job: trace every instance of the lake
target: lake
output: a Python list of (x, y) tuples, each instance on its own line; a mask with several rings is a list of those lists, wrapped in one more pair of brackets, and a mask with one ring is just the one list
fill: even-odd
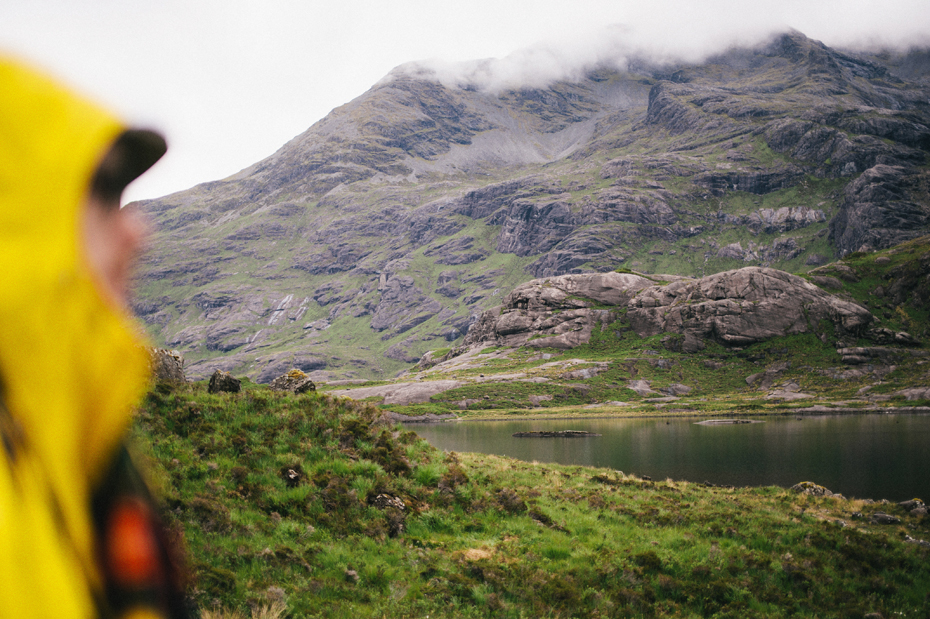
[[(448, 451), (496, 454), (524, 460), (609, 468), (662, 481), (667, 478), (724, 485), (747, 486), (774, 485), (788, 487), (802, 481), (812, 481), (848, 497), (901, 501), (917, 497), (930, 501), (930, 415), (893, 413), (804, 417), (756, 417), (761, 423), (726, 425), (699, 425), (695, 423), (711, 417), (692, 418), (472, 421), (412, 425), (408, 426), (435, 447)], [(598, 433), (602, 436), (563, 438), (513, 438), (514, 432), (577, 430)]]

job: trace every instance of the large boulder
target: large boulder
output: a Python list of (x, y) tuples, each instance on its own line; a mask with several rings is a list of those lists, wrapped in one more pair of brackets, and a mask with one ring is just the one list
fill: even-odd
[(297, 368), (292, 370), (276, 378), (271, 382), (270, 387), (273, 391), (288, 391), (296, 394), (300, 394), (316, 390), (316, 386), (309, 376)]
[(151, 348), (149, 351), (152, 374), (156, 382), (178, 382), (182, 383), (187, 382), (184, 370), (184, 357), (177, 351), (158, 348)]
[(208, 393), (215, 393), (226, 392), (235, 393), (241, 391), (241, 381), (233, 377), (230, 373), (217, 369), (210, 378), (208, 386)]
[(829, 294), (800, 277), (770, 268), (747, 267), (696, 279), (665, 275), (647, 277), (630, 273), (579, 274), (533, 280), (514, 289), (502, 306), (485, 312), (469, 331), (464, 345), (492, 342), (500, 345), (569, 348), (588, 342), (595, 326), (605, 326), (622, 315), (619, 310), (627, 310), (624, 318), (638, 335), (645, 337), (667, 332), (682, 335), (680, 340), (668, 340), (667, 348), (689, 352), (700, 350), (707, 338), (729, 346), (743, 346), (773, 337), (808, 332), (819, 332), (829, 323), (837, 336), (864, 334), (873, 318), (867, 309)]
[(682, 280), (662, 286), (653, 286), (644, 290), (629, 303), (627, 317), (637, 334), (644, 337), (666, 332), (681, 333), (717, 341), (725, 345), (747, 345), (773, 337), (820, 330), (822, 321), (830, 323), (838, 334), (857, 334), (863, 332), (873, 319), (867, 309), (829, 294), (800, 277), (773, 269), (757, 267), (747, 267), (713, 275), (697, 280)]

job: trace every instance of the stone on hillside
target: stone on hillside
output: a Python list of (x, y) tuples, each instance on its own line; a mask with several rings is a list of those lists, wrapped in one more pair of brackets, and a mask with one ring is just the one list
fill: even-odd
[(772, 387), (783, 372), (789, 368), (788, 362), (779, 362), (767, 367), (765, 371), (748, 376), (745, 380), (748, 386), (753, 387), (758, 386), (759, 389), (766, 390)]
[(154, 379), (159, 382), (187, 382), (184, 370), (184, 358), (178, 351), (158, 348), (149, 349), (152, 372)]
[(310, 354), (305, 353), (295, 354), (290, 351), (279, 352), (260, 359), (263, 366), (255, 381), (259, 383), (268, 383), (292, 369), (297, 369), (305, 373), (321, 370), (327, 367), (327, 361), (323, 358)]
[(900, 524), (901, 520), (894, 516), (885, 513), (879, 512), (875, 512), (871, 517), (871, 522), (878, 524), (885, 525)]
[(686, 385), (678, 383), (674, 383), (664, 388), (661, 391), (670, 395), (675, 396), (679, 396), (691, 394), (692, 388)]
[(271, 382), (270, 387), (273, 391), (287, 391), (296, 394), (300, 394), (316, 390), (316, 387), (310, 377), (300, 370), (296, 369), (292, 370), (276, 378)]
[[(464, 345), (493, 342), (499, 345), (571, 348), (589, 341), (594, 328), (616, 318), (610, 310), (591, 307), (605, 305), (627, 310), (626, 318), (637, 335), (644, 337), (665, 333), (678, 334), (665, 337), (663, 344), (667, 349), (689, 353), (702, 350), (705, 339), (713, 339), (728, 346), (743, 346), (774, 337), (821, 330), (824, 322), (832, 323), (835, 333), (841, 336), (860, 336), (874, 318), (867, 309), (829, 294), (803, 279), (785, 272), (761, 267), (747, 267), (698, 279), (662, 275), (649, 278), (629, 273), (580, 274), (538, 279), (519, 286), (506, 298), (503, 306), (484, 312), (469, 331)], [(672, 283), (655, 285), (658, 278)]]
[(217, 369), (210, 378), (208, 386), (208, 393), (218, 393), (223, 392), (236, 393), (240, 391), (241, 387), (241, 381), (233, 377), (230, 373)]
[(918, 499), (906, 500), (908, 501), (899, 502), (898, 505), (907, 511), (911, 512), (916, 509), (922, 508), (926, 507), (922, 500)]
[(560, 378), (571, 380), (583, 380), (595, 377), (604, 371), (609, 367), (605, 364), (594, 367), (580, 369), (567, 372), (562, 374)]
[(765, 396), (765, 400), (777, 400), (790, 401), (813, 398), (814, 395), (802, 393), (792, 388), (784, 388), (775, 390)]
[(628, 388), (640, 395), (647, 395), (657, 393), (656, 391), (652, 389), (648, 381), (642, 380), (630, 380), (627, 385)]
[(895, 333), (894, 339), (895, 337), (895, 343), (903, 345), (912, 346), (918, 346), (921, 342), (910, 334), (906, 332), (903, 331)]
[(824, 496), (829, 497), (835, 494), (825, 487), (812, 482), (804, 481), (793, 486), (788, 490), (802, 494), (807, 494), (813, 496)]

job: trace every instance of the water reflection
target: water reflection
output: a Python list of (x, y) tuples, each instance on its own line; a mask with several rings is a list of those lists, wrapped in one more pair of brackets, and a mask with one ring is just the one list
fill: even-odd
[[(849, 497), (872, 498), (899, 501), (916, 497), (930, 498), (930, 415), (886, 414), (828, 416), (796, 418), (768, 417), (762, 423), (707, 426), (694, 423), (700, 419), (604, 419), (533, 421), (465, 422), (410, 426), (419, 434), (440, 450), (487, 453), (514, 457), (522, 460), (604, 467), (659, 479), (669, 478), (719, 484), (789, 486), (801, 481), (814, 481)], [(514, 432), (582, 430), (598, 433), (603, 436), (578, 438), (514, 438)]]

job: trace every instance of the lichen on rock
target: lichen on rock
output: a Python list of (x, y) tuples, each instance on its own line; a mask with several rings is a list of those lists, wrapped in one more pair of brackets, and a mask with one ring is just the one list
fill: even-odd
[(295, 368), (273, 380), (270, 385), (271, 391), (285, 391), (297, 394), (302, 394), (307, 392), (316, 390), (316, 386), (309, 376), (302, 371)]

